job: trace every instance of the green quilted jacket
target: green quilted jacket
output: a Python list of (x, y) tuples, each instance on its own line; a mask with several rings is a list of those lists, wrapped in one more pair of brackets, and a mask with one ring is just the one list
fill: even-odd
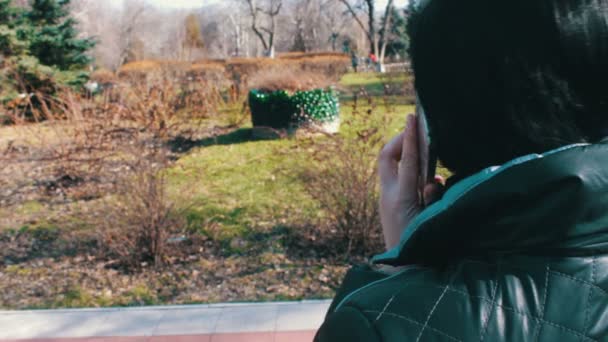
[(572, 145), (541, 155), (531, 155), (514, 160), (503, 166), (485, 170), (452, 186), (441, 200), (423, 211), (406, 230), (398, 247), (373, 259), (373, 263), (397, 266), (398, 271), (389, 273), (380, 271), (375, 267), (355, 267), (347, 275), (315, 340), (319, 342), (332, 341), (447, 341), (540, 341), (555, 342), (608, 341), (608, 139), (594, 145)]

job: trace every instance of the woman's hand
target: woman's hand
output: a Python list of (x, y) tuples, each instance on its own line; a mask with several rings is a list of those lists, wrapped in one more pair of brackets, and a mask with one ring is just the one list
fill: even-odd
[(440, 177), (432, 183), (424, 185), (423, 201), (421, 201), (419, 190), (423, 187), (419, 184), (420, 176), (417, 124), (417, 118), (413, 115), (409, 115), (405, 131), (391, 140), (383, 149), (379, 158), (379, 171), (381, 183), (380, 213), (383, 232), (387, 249), (396, 247), (404, 230), (408, 225), (423, 209), (427, 205), (439, 199), (443, 191)]

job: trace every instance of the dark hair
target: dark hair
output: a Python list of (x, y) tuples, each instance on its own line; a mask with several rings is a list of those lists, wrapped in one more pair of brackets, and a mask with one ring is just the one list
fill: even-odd
[(608, 133), (608, 12), (608, 0), (428, 0), (411, 6), (408, 27), (411, 40), (410, 53), (413, 63), (416, 88), (427, 115), (434, 145), (438, 156), (445, 166), (457, 174), (470, 174), (492, 165), (499, 165), (518, 156), (533, 153), (541, 153), (567, 144), (583, 142), (596, 142)]

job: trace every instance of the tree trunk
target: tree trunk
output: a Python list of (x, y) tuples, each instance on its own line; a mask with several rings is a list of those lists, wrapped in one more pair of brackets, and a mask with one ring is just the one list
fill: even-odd
[(383, 66), (385, 57), (386, 49), (388, 43), (389, 31), (392, 18), (393, 0), (389, 0), (386, 7), (385, 12), (382, 33), (383, 33), (381, 38), (381, 48), (379, 57), (379, 61)]
[(369, 31), (368, 36), (370, 40), (370, 52), (378, 56), (379, 49), (378, 40), (376, 29), (375, 24), (376, 26), (375, 17), (375, 0), (366, 0), (368, 11), (368, 21)]

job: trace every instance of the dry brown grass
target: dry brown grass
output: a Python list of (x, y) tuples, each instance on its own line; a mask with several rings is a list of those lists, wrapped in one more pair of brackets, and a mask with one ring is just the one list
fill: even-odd
[(99, 69), (94, 71), (93, 71), (90, 76), (91, 80), (99, 83), (102, 84), (114, 83), (118, 81), (118, 79), (117, 75), (113, 72), (109, 70), (105, 69)]

